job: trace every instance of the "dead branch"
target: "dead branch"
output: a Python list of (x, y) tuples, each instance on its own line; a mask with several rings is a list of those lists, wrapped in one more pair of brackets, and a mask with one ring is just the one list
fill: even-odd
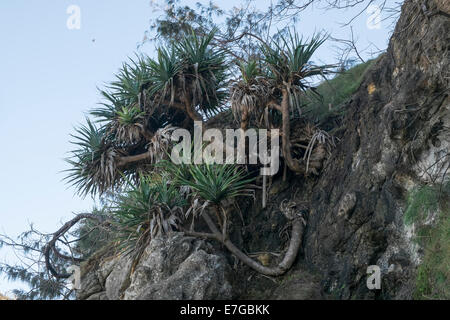
[(69, 278), (72, 274), (64, 273), (60, 273), (55, 269), (51, 263), (50, 256), (52, 252), (60, 258), (67, 260), (78, 261), (82, 261), (82, 259), (76, 259), (73, 257), (66, 256), (58, 252), (56, 248), (56, 242), (62, 237), (74, 226), (81, 220), (86, 219), (96, 220), (102, 223), (106, 220), (103, 217), (97, 214), (79, 214), (65, 224), (53, 234), (52, 239), (48, 242), (44, 248), (43, 253), (45, 261), (45, 265), (47, 269), (55, 278), (60, 279)]

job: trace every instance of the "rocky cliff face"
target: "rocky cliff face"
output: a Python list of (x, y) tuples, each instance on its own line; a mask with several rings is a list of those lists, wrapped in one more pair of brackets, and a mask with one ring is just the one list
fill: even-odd
[(96, 257), (91, 261), (92, 265), (85, 272), (81, 285), (82, 290), (78, 291), (78, 299), (98, 300), (112, 300), (123, 299), (127, 300), (188, 299), (232, 299), (232, 288), (228, 278), (231, 270), (224, 256), (213, 252), (213, 248), (203, 241), (185, 236), (181, 233), (175, 233), (167, 238), (154, 239), (145, 249), (138, 261), (133, 261), (132, 257), (126, 255), (105, 259), (101, 257)]
[[(272, 182), (268, 206), (263, 210), (258, 207), (258, 201), (241, 203), (241, 209), (245, 212), (243, 223), (238, 216), (231, 226), (233, 241), (263, 263), (271, 263), (284, 247), (283, 231), (287, 221), (279, 212), (279, 204), (285, 199), (297, 202), (307, 214), (307, 225), (300, 254), (294, 267), (283, 277), (272, 279), (257, 274), (242, 265), (217, 244), (185, 237), (178, 232), (167, 238), (153, 240), (136, 262), (126, 257), (94, 258), (84, 266), (82, 289), (78, 293), (78, 299), (207, 299), (252, 298), (299, 299), (340, 298), (386, 299), (410, 298), (417, 266), (421, 260), (421, 248), (412, 239), (414, 228), (405, 226), (403, 220), (407, 193), (422, 182), (440, 182), (448, 168), (450, 149), (449, 56), (450, 38), (450, 3), (446, 0), (407, 0), (386, 52), (368, 70), (359, 88), (346, 107), (347, 113), (339, 143), (318, 177), (306, 179), (302, 176), (290, 177), (286, 183), (277, 178)], [(368, 265), (377, 265), (381, 268), (382, 280), (381, 290), (371, 291), (366, 285)]]
[[(387, 52), (374, 64), (349, 105), (349, 114), (345, 122), (346, 128), (341, 144), (331, 158), (317, 183), (310, 185), (310, 213), (309, 226), (305, 241), (305, 260), (317, 267), (325, 280), (324, 288), (342, 298), (367, 298), (382, 294), (384, 298), (407, 298), (420, 253), (411, 240), (411, 232), (403, 225), (406, 193), (421, 182), (437, 181), (442, 178), (448, 164), (450, 147), (449, 62), (450, 3), (443, 0), (431, 1), (406, 1), (401, 16), (390, 42)], [(381, 266), (383, 283), (381, 292), (368, 292), (366, 285), (366, 268), (369, 264)]]

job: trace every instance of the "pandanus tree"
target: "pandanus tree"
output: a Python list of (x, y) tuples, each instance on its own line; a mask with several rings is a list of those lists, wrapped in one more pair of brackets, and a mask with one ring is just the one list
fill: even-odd
[[(229, 239), (229, 223), (233, 220), (226, 204), (239, 196), (254, 195), (254, 188), (243, 167), (229, 164), (214, 164), (176, 165), (167, 159), (171, 148), (171, 131), (178, 127), (192, 129), (194, 121), (201, 121), (217, 113), (228, 101), (235, 115), (240, 120), (242, 129), (247, 129), (253, 118), (257, 126), (272, 129), (279, 124), (272, 120), (281, 114), (283, 156), (290, 169), (296, 172), (304, 172), (299, 162), (291, 156), (290, 115), (295, 112), (300, 113), (300, 95), (310, 88), (306, 79), (326, 72), (326, 67), (312, 67), (310, 60), (312, 55), (325, 39), (316, 36), (306, 44), (295, 34), (261, 46), (260, 51), (262, 59), (251, 59), (238, 65), (242, 75), (232, 80), (228, 99), (227, 82), (231, 76), (228, 72), (226, 53), (212, 45), (215, 30), (204, 36), (189, 34), (179, 41), (158, 49), (156, 59), (140, 56), (123, 66), (114, 82), (101, 92), (106, 101), (101, 106), (90, 113), (98, 119), (98, 125), (88, 119), (86, 125), (76, 129), (74, 143), (77, 147), (68, 161), (72, 166), (69, 170), (68, 180), (75, 185), (80, 194), (101, 194), (107, 191), (116, 191), (115, 202), (109, 207), (112, 215), (111, 224), (122, 238), (117, 240), (120, 245), (138, 251), (152, 238), (174, 230), (180, 230), (190, 235), (213, 239), (220, 242), (247, 265), (266, 275), (281, 275), (292, 266), (300, 247), (304, 225), (302, 214), (294, 203), (283, 204), (280, 210), (292, 226), (292, 235), (284, 258), (274, 267), (265, 266), (252, 259), (235, 246)], [(309, 138), (304, 157), (311, 159), (314, 145), (326, 143), (328, 136), (308, 129), (312, 134)], [(204, 220), (210, 232), (198, 232), (194, 230), (195, 222), (199, 216)], [(187, 219), (191, 219), (191, 228), (186, 228)]]
[(170, 133), (175, 127), (192, 128), (193, 121), (203, 121), (204, 117), (216, 114), (222, 108), (226, 94), (225, 86), (226, 74), (225, 53), (210, 45), (216, 31), (214, 30), (204, 36), (189, 34), (182, 41), (169, 44), (168, 48), (158, 48), (156, 60), (142, 55), (124, 64), (113, 82), (100, 92), (105, 99), (99, 107), (90, 112), (100, 124), (98, 125), (88, 120), (87, 125), (77, 128), (74, 143), (77, 147), (72, 153), (72, 157), (68, 160), (71, 166), (67, 179), (76, 186), (81, 195), (103, 193), (109, 189), (120, 187), (125, 181), (123, 177), (132, 176), (148, 170), (148, 166), (165, 157), (170, 140)]
[(309, 61), (314, 53), (326, 39), (317, 36), (313, 37), (306, 45), (296, 33), (290, 33), (290, 38), (281, 37), (279, 42), (274, 42), (273, 46), (263, 45), (262, 50), (264, 56), (264, 60), (270, 70), (270, 73), (276, 87), (281, 93), (281, 101), (271, 101), (271, 106), (281, 112), (282, 118), (282, 148), (284, 159), (289, 168), (295, 172), (302, 172), (304, 171), (298, 162), (292, 156), (291, 152), (290, 129), (290, 115), (292, 110), (296, 109), (300, 111), (300, 94), (309, 88), (306, 80), (310, 77), (323, 74), (325, 67), (321, 66), (312, 66)]
[(262, 68), (257, 62), (256, 60), (250, 60), (247, 62), (239, 62), (239, 69), (241, 73), (240, 79), (234, 80), (230, 90), (230, 96), (231, 106), (234, 117), (240, 121), (241, 128), (245, 130), (248, 128), (250, 120), (252, 117), (256, 119), (259, 125), (263, 124), (261, 120), (265, 107), (267, 105), (271, 92), (270, 80), (266, 77), (263, 76)]
[[(236, 117), (240, 120), (242, 128), (246, 128), (251, 118), (256, 119), (257, 123), (270, 127), (275, 127), (271, 116), (275, 113), (281, 114), (282, 147), (282, 152), (286, 165), (293, 171), (297, 173), (306, 173), (308, 165), (302, 165), (302, 161), (293, 157), (291, 135), (291, 120), (293, 115), (301, 116), (302, 96), (307, 92), (315, 93), (315, 88), (310, 83), (311, 78), (317, 76), (323, 76), (331, 66), (317, 66), (312, 64), (311, 59), (316, 50), (323, 44), (326, 38), (316, 34), (309, 41), (305, 41), (295, 32), (290, 32), (287, 36), (281, 35), (278, 39), (268, 43), (262, 43), (260, 49), (262, 64), (259, 68), (254, 60), (240, 66), (242, 78), (235, 82), (230, 91), (233, 111)], [(328, 144), (329, 137), (317, 129), (317, 135), (327, 137), (320, 141)], [(314, 132), (310, 139), (317, 139)], [(315, 146), (309, 145), (309, 149)], [(308, 144), (303, 147), (308, 148)]]

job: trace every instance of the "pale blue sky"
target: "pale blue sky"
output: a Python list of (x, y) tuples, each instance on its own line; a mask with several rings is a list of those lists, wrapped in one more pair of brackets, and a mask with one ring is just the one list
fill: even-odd
[[(0, 231), (15, 236), (27, 229), (28, 223), (33, 222), (38, 229), (45, 232), (55, 231), (62, 222), (70, 218), (73, 212), (81, 212), (91, 209), (93, 201), (72, 195), (74, 190), (61, 181), (64, 176), (61, 171), (68, 168), (63, 160), (71, 149), (69, 141), (73, 126), (83, 121), (86, 112), (100, 100), (96, 87), (113, 79), (114, 74), (126, 58), (133, 55), (149, 24), (149, 19), (155, 16), (148, 0), (69, 0), (1, 0), (0, 5), (0, 113), (0, 140), (1, 146), (0, 169)], [(325, 11), (312, 9), (301, 15), (297, 30), (306, 36), (323, 29), (337, 37), (348, 36), (348, 29), (342, 29), (337, 22), (349, 19), (356, 11)], [(370, 29), (366, 27), (367, 14), (363, 13), (353, 24), (355, 33), (360, 40), (360, 47), (364, 48), (370, 40), (381, 49), (386, 48), (389, 33), (388, 24), (383, 22), (380, 29)], [(81, 30), (70, 30), (65, 26), (69, 15), (65, 12), (71, 4), (81, 7)], [(334, 62), (334, 55), (330, 48), (333, 44), (329, 42), (319, 53), (317, 59), (329, 63)], [(10, 250), (0, 249), (0, 261), (16, 261)], [(7, 292), (17, 285), (0, 278), (0, 292)], [(215, 1), (220, 6), (226, 8), (240, 5), (240, 0)], [(152, 55), (153, 45), (146, 45), (140, 50)], [(262, 8), (271, 1), (258, 1), (258, 6)]]

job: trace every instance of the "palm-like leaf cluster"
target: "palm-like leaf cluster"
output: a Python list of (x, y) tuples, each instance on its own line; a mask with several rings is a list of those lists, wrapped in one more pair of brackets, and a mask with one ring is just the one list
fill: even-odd
[(309, 40), (304, 41), (296, 32), (290, 32), (288, 37), (281, 35), (277, 41), (273, 41), (272, 45), (262, 44), (261, 49), (265, 62), (270, 72), (270, 76), (279, 84), (288, 83), (306, 90), (307, 86), (302, 80), (312, 76), (320, 75), (326, 70), (326, 66), (315, 66), (310, 62), (313, 55), (321, 45), (325, 42), (326, 38), (319, 34), (314, 36)]
[(198, 196), (204, 200), (214, 204), (219, 205), (224, 199), (231, 199), (240, 196), (248, 196), (253, 194), (253, 189), (251, 189), (250, 184), (253, 180), (245, 172), (243, 168), (228, 164), (197, 164), (184, 167), (183, 170), (176, 169), (173, 173), (178, 184), (182, 186), (188, 186)]
[(117, 241), (119, 241), (119, 247), (133, 249), (133, 246), (145, 243), (152, 238), (169, 233), (173, 230), (178, 228), (180, 222), (183, 217), (183, 208), (186, 204), (186, 200), (180, 195), (178, 188), (166, 178), (168, 177), (152, 175), (146, 176), (141, 174), (136, 187), (130, 183), (129, 188), (113, 203), (112, 210), (118, 232)]
[(213, 49), (210, 45), (217, 30), (213, 29), (208, 35), (201, 37), (193, 33), (175, 45), (176, 50), (183, 66), (180, 75), (180, 84), (183, 90), (183, 93), (188, 95), (195, 106), (199, 106), (200, 110), (208, 116), (215, 114), (226, 96), (226, 93), (224, 89), (226, 76), (225, 52), (221, 50)]
[(271, 91), (271, 86), (269, 80), (263, 76), (263, 72), (255, 60), (251, 60), (247, 63), (240, 62), (239, 67), (241, 74), (241, 79), (234, 82), (230, 89), (230, 98), (233, 114), (236, 119), (242, 122), (246, 122), (246, 127), (250, 115), (259, 120), (263, 112), (270, 97)]
[(164, 48), (158, 48), (157, 60), (149, 59), (148, 62), (148, 67), (151, 73), (151, 78), (150, 78), (152, 85), (149, 91), (150, 95), (155, 97), (155, 102), (159, 104), (169, 100), (169, 105), (173, 103), (175, 99), (176, 90), (175, 89), (175, 83), (178, 76), (182, 69), (182, 65), (180, 64), (174, 47), (169, 50)]
[(138, 106), (132, 106), (130, 107), (122, 107), (122, 110), (116, 111), (117, 118), (110, 123), (110, 132), (114, 134), (117, 142), (121, 144), (123, 143), (134, 144), (139, 142), (142, 138), (144, 127), (143, 121), (145, 112), (141, 111)]
[(87, 124), (83, 125), (76, 129), (76, 134), (71, 136), (76, 139), (72, 143), (78, 148), (72, 151), (72, 156), (66, 160), (71, 166), (67, 171), (66, 180), (77, 187), (77, 192), (81, 195), (100, 193), (116, 183), (116, 159), (119, 155), (118, 152), (105, 143), (105, 128), (99, 128), (88, 119)]
[(301, 113), (301, 94), (309, 88), (315, 89), (309, 85), (308, 79), (312, 77), (325, 74), (330, 66), (315, 66), (310, 62), (313, 55), (326, 39), (319, 35), (313, 36), (311, 40), (305, 41), (295, 32), (290, 31), (287, 36), (281, 35), (270, 43), (262, 43), (260, 49), (262, 63), (258, 64), (254, 59), (244, 63), (240, 63), (239, 68), (241, 72), (240, 78), (234, 82), (230, 89), (230, 98), (234, 117), (242, 122), (248, 122), (249, 117), (256, 119), (258, 124), (262, 125), (263, 114), (269, 101), (279, 102), (281, 98), (281, 90), (286, 89), (289, 94), (289, 103), (292, 112)]
[(104, 123), (106, 133), (114, 137), (114, 143), (118, 145), (135, 144), (140, 142), (145, 135), (147, 123), (146, 119), (149, 103), (146, 92), (150, 79), (150, 73), (147, 66), (147, 58), (139, 55), (135, 60), (131, 59), (129, 63), (124, 63), (116, 76), (116, 80), (110, 83), (105, 90), (99, 91), (104, 99), (98, 108), (93, 109), (90, 113), (97, 118), (98, 122)]
[(276, 41), (273, 41), (271, 45), (263, 44), (261, 47), (264, 61), (269, 71), (269, 76), (277, 87), (283, 87), (289, 91), (290, 106), (300, 113), (300, 103), (301, 93), (312, 87), (308, 83), (309, 78), (325, 74), (330, 66), (316, 66), (312, 64), (311, 59), (314, 54), (321, 45), (325, 42), (326, 38), (318, 34), (314, 36), (309, 40), (304, 40), (295, 32), (289, 31), (288, 36), (281, 35)]
[(118, 112), (123, 112), (123, 110), (134, 107), (138, 107), (142, 109), (146, 102), (145, 96), (145, 92), (150, 82), (150, 73), (147, 64), (147, 58), (143, 56), (137, 56), (136, 60), (130, 59), (129, 63), (124, 63), (116, 75), (116, 79), (106, 86), (106, 89), (99, 91), (105, 101), (101, 103), (99, 108), (95, 108), (89, 113), (98, 118), (98, 121), (104, 121), (109, 122), (117, 119)]

